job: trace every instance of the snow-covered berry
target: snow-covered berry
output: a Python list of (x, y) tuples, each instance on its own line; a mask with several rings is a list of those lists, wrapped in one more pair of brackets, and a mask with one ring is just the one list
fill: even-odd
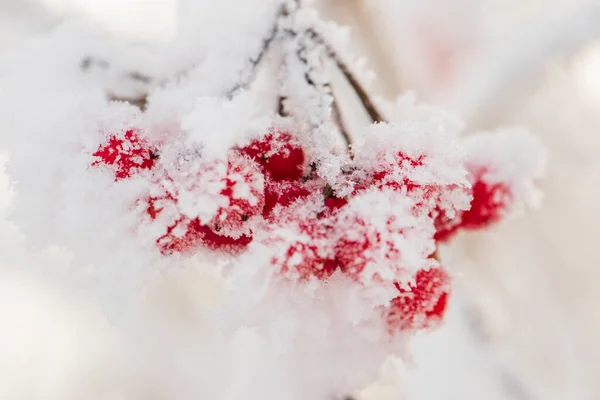
[(393, 332), (401, 330), (426, 328), (434, 325), (442, 319), (445, 313), (449, 297), (450, 277), (443, 267), (435, 265), (427, 269), (422, 269), (417, 272), (413, 281), (403, 285), (396, 283), (395, 285), (399, 293), (397, 297), (393, 299), (387, 311), (387, 320), (389, 328)]
[(215, 217), (210, 224), (215, 233), (235, 237), (250, 233), (246, 223), (249, 219), (255, 216), (261, 215), (265, 206), (265, 194), (264, 177), (256, 163), (250, 159), (235, 152), (230, 152), (228, 159), (227, 174), (224, 180), (224, 188), (220, 191), (220, 195), (225, 198), (225, 205), (219, 208)]
[[(150, 218), (165, 227), (166, 232), (156, 240), (162, 253), (169, 254), (174, 252), (191, 253), (202, 247), (224, 250), (238, 250), (248, 245), (252, 238), (251, 220), (262, 214), (265, 202), (264, 191), (264, 177), (258, 165), (249, 158), (235, 151), (231, 151), (227, 161), (219, 160), (202, 161), (200, 153), (192, 153), (177, 156), (161, 171), (163, 175), (155, 178), (154, 190), (162, 194), (149, 197), (146, 211)], [(215, 211), (209, 214), (205, 211), (212, 207)], [(201, 216), (196, 210), (204, 212)]]
[(217, 250), (233, 254), (243, 250), (252, 240), (252, 235), (241, 235), (236, 238), (216, 233), (213, 228), (206, 225), (202, 225), (198, 219), (188, 220), (183, 218), (167, 229), (167, 233), (160, 237), (157, 241), (160, 250), (163, 254), (168, 255), (174, 253), (192, 253), (203, 247), (213, 250)]
[(106, 143), (100, 145), (93, 155), (95, 159), (91, 166), (96, 166), (105, 165), (110, 166), (114, 169), (115, 180), (129, 178), (139, 170), (150, 169), (154, 166), (157, 156), (157, 152), (137, 130), (131, 129), (126, 131), (124, 135), (111, 134), (107, 138)]
[(309, 185), (298, 181), (292, 181), (288, 180), (276, 181), (265, 177), (265, 203), (263, 211), (263, 216), (266, 218), (270, 216), (274, 208), (278, 205), (286, 207), (295, 201), (306, 197), (311, 194), (311, 189)]
[(305, 158), (304, 151), (299, 141), (289, 132), (274, 129), (262, 137), (253, 141), (247, 146), (241, 149), (242, 153), (246, 154), (263, 167), (264, 171), (274, 180), (296, 180), (302, 177)]

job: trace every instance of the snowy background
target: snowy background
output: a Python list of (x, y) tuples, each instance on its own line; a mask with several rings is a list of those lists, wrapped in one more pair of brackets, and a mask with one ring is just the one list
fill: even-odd
[[(490, 232), (461, 237), (457, 246), (442, 251), (443, 262), (462, 273), (445, 327), (434, 333), (421, 335), (414, 343), (416, 368), (409, 369), (392, 359), (382, 370), (382, 379), (359, 396), (365, 399), (486, 399), (597, 399), (600, 395), (600, 317), (596, 242), (600, 236), (600, 213), (596, 202), (600, 194), (600, 50), (600, 28), (595, 26), (600, 14), (600, 4), (565, 0), (322, 0), (316, 5), (335, 21), (352, 26), (356, 54), (365, 56), (375, 73), (374, 89), (384, 97), (392, 97), (406, 90), (415, 90), (421, 99), (439, 104), (461, 114), (472, 131), (506, 125), (523, 125), (542, 138), (549, 151), (549, 163), (542, 187), (546, 195), (541, 209), (508, 222)], [(2, 165), (10, 155), (0, 150), (0, 379), (0, 399), (68, 399), (72, 398), (137, 399), (139, 388), (116, 370), (120, 352), (109, 326), (91, 306), (34, 278), (27, 272), (41, 267), (68, 268), (71, 256), (59, 248), (45, 248), (35, 252), (24, 249), (24, 238), (7, 216), (13, 193)], [(64, 18), (76, 16), (123, 40), (149, 46), (164, 46), (175, 35), (178, 25), (177, 4), (171, 0), (94, 1), (90, 0), (0, 0), (0, 58), (16, 49), (32, 37), (48, 34)], [(189, 327), (218, 294), (208, 277), (186, 276), (185, 271), (154, 289), (152, 300), (141, 309), (158, 301), (166, 307), (194, 303), (195, 314), (176, 322)], [(240, 337), (230, 384), (251, 365), (255, 355), (252, 335)], [(211, 0), (197, 1), (198, 9)]]

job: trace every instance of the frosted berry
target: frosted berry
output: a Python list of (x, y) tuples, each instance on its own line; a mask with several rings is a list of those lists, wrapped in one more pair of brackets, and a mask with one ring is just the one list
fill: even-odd
[[(146, 212), (151, 219), (168, 226), (166, 233), (156, 241), (163, 254), (170, 254), (174, 252), (187, 253), (193, 252), (202, 247), (217, 250), (235, 252), (247, 246), (252, 239), (252, 232), (250, 228), (250, 219), (261, 214), (264, 207), (264, 179), (259, 167), (255, 162), (236, 152), (230, 152), (226, 170), (223, 171), (225, 161), (216, 161), (207, 163), (197, 162), (199, 155), (194, 153), (185, 154), (187, 161), (180, 166), (193, 166), (194, 173), (189, 173), (187, 169), (175, 168), (164, 172), (165, 177), (159, 181), (159, 187), (164, 191), (164, 195), (147, 198)], [(222, 204), (215, 212), (209, 222), (202, 224), (200, 218), (189, 217), (181, 211), (180, 195), (184, 189), (188, 198), (185, 205), (190, 209), (190, 199), (199, 198), (214, 199)], [(226, 176), (219, 175), (219, 170)]]
[(225, 187), (221, 190), (220, 194), (226, 198), (227, 204), (219, 209), (216, 216), (210, 224), (214, 229), (216, 234), (222, 234), (236, 237), (242, 234), (247, 234), (248, 230), (245, 226), (247, 221), (254, 216), (261, 215), (265, 206), (265, 196), (264, 177), (256, 163), (248, 158), (235, 153), (231, 152), (228, 161), (227, 174), (225, 178)]
[(121, 137), (114, 135), (110, 135), (106, 143), (100, 146), (93, 155), (97, 159), (92, 164), (93, 166), (104, 165), (112, 166), (114, 168), (115, 180), (125, 179), (131, 177), (137, 170), (144, 169), (150, 169), (154, 166), (157, 155), (156, 150), (151, 147), (144, 138), (140, 137), (139, 133), (135, 130), (129, 130)]
[(443, 318), (447, 307), (449, 292), (450, 278), (447, 272), (441, 267), (432, 267), (428, 269), (422, 269), (417, 272), (415, 278), (415, 282), (409, 284), (409, 288), (402, 287), (399, 283), (395, 285), (400, 295), (392, 300), (387, 316), (388, 327), (393, 331), (411, 329), (420, 329), (432, 326)]
[(491, 224), (499, 221), (505, 215), (512, 203), (513, 199), (510, 187), (506, 184), (502, 182), (486, 182), (484, 178), (486, 172), (484, 168), (475, 172), (473, 182), (471, 207), (462, 216), (462, 226), (468, 229), (476, 229), (483, 228)]
[(242, 235), (237, 238), (217, 234), (209, 227), (201, 224), (198, 219), (187, 221), (182, 219), (167, 230), (167, 233), (157, 240), (161, 252), (166, 255), (176, 252), (185, 254), (192, 253), (202, 247), (208, 248), (214, 250), (219, 250), (231, 253), (236, 253), (244, 249), (251, 242), (252, 237), (248, 235)]
[(303, 170), (305, 155), (303, 150), (298, 140), (293, 137), (289, 132), (274, 130), (258, 140), (255, 140), (249, 145), (240, 150), (262, 166), (265, 172), (274, 180), (297, 180), (301, 178)]
[[(377, 271), (392, 271), (397, 272), (402, 262), (402, 255), (394, 240), (395, 236), (401, 236), (402, 232), (395, 229), (395, 221), (393, 216), (389, 216), (388, 222), (383, 226), (377, 225), (364, 218), (344, 212), (344, 220), (337, 224), (338, 236), (335, 245), (335, 255), (340, 267), (341, 271), (357, 281), (368, 282), (376, 278)], [(369, 274), (365, 275), (363, 271), (369, 266)]]
[(338, 266), (335, 259), (325, 256), (319, 246), (298, 241), (291, 244), (287, 247), (285, 255), (280, 259), (273, 259), (273, 263), (280, 265), (282, 274), (296, 275), (300, 281), (314, 277), (321, 280), (326, 280), (334, 273)]
[(459, 230), (463, 229), (470, 230), (483, 229), (501, 220), (506, 214), (510, 208), (513, 202), (513, 197), (511, 189), (508, 184), (501, 182), (489, 182), (485, 180), (487, 168), (471, 168), (471, 179), (473, 182), (471, 191), (472, 195), (472, 199), (468, 210), (458, 213), (455, 218), (449, 218), (442, 212), (436, 212), (434, 216), (435, 220), (436, 230), (435, 239), (442, 242), (447, 241), (453, 237)]
[(275, 181), (267, 179), (265, 183), (265, 203), (263, 211), (263, 215), (266, 219), (269, 216), (276, 205), (281, 205), (282, 207), (286, 207), (297, 200), (309, 196), (311, 193), (308, 186), (298, 181)]
[(331, 212), (333, 212), (343, 207), (348, 204), (348, 200), (347, 200), (343, 198), (333, 197), (329, 197), (324, 200), (324, 205), (327, 210)]
[(315, 216), (307, 216), (301, 204), (289, 215), (291, 219), (283, 229), (274, 232), (275, 239), (273, 244), (282, 250), (279, 255), (272, 258), (272, 264), (277, 267), (283, 275), (302, 281), (315, 277), (322, 280), (328, 279), (338, 267), (334, 250), (336, 228), (332, 219), (319, 219)]

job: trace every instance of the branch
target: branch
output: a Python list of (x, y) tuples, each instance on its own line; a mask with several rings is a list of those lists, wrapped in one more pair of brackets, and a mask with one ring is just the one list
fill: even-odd
[(232, 98), (237, 91), (248, 86), (253, 80), (256, 75), (256, 70), (267, 53), (270, 49), (272, 44), (275, 40), (279, 31), (279, 26), (281, 18), (288, 16), (288, 9), (285, 4), (280, 6), (275, 18), (273, 25), (268, 35), (263, 39), (263, 43), (257, 54), (250, 58), (248, 65), (249, 71), (246, 77), (242, 78), (240, 82), (238, 82), (230, 89), (226, 93), (226, 98)]
[(280, 95), (279, 97), (278, 95), (277, 106), (277, 111), (278, 115), (284, 117), (288, 117), (289, 115), (285, 109), (285, 107), (284, 103), (286, 99), (285, 97)]
[[(312, 76), (315, 71), (323, 67), (310, 62), (307, 56), (308, 47), (314, 46), (320, 52), (324, 45), (313, 36), (310, 30), (296, 31), (294, 28), (285, 30), (285, 34), (290, 38), (297, 38), (302, 40), (297, 41), (299, 45), (295, 52), (295, 57), (303, 67), (304, 73), (303, 79), (308, 87), (312, 88), (315, 93), (323, 98), (327, 103), (326, 97), (331, 97), (331, 108), (327, 110), (328, 117), (332, 119), (337, 127), (345, 142), (351, 157), (352, 157), (352, 148), (351, 150), (352, 141), (344, 122), (338, 100), (335, 95), (331, 82), (327, 81), (323, 82), (315, 82)], [(280, 116), (282, 110), (280, 106)]]
[(353, 158), (352, 144), (352, 140), (344, 123), (343, 118), (339, 104), (337, 98), (332, 90), (331, 92), (333, 97), (332, 108), (332, 112), (333, 118), (337, 125), (342, 136), (346, 143), (347, 148), (351, 158)]
[(120, 97), (112, 94), (108, 94), (108, 99), (111, 101), (119, 101), (126, 102), (133, 105), (137, 106), (141, 111), (145, 111), (147, 104), (147, 100), (148, 96), (147, 95), (143, 95), (139, 97), (134, 98), (124, 97)]
[(372, 121), (373, 122), (385, 122), (386, 120), (376, 106), (368, 93), (356, 76), (333, 48), (320, 34), (313, 29), (309, 29), (307, 32), (311, 38), (324, 47), (328, 57), (334, 61), (337, 67), (344, 76), (355, 92)]
[[(110, 70), (111, 64), (107, 61), (103, 59), (91, 56), (87, 56), (80, 62), (80, 69), (85, 72), (87, 72), (93, 68), (98, 68), (104, 70)], [(144, 111), (147, 103), (147, 93), (143, 94), (138, 97), (125, 97), (116, 95), (109, 92), (107, 94), (109, 101), (122, 101), (137, 106), (140, 110)], [(150, 85), (154, 79), (147, 75), (134, 71), (131, 71), (120, 74), (126, 79), (134, 80), (146, 85)]]
[[(80, 64), (80, 68), (82, 71), (87, 72), (94, 67), (99, 68), (103, 70), (109, 70), (111, 67), (110, 63), (106, 60), (91, 56), (87, 56), (82, 60)], [(122, 74), (124, 77), (133, 80), (138, 81), (145, 84), (150, 84), (154, 79), (148, 75), (140, 73), (136, 71), (129, 71)]]

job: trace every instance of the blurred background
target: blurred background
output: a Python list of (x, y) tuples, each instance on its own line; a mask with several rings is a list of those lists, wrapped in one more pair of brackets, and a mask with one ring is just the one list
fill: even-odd
[[(504, 126), (526, 126), (547, 145), (549, 158), (546, 175), (540, 185), (545, 195), (542, 207), (519, 218), (510, 220), (489, 232), (461, 236), (451, 247), (442, 249), (442, 261), (458, 273), (456, 296), (446, 325), (440, 331), (417, 338), (414, 347), (416, 367), (409, 369), (392, 360), (382, 371), (382, 380), (358, 397), (376, 399), (509, 399), (600, 399), (600, 275), (595, 246), (600, 238), (600, 48), (600, 4), (575, 0), (316, 0), (312, 3), (328, 18), (352, 28), (352, 50), (373, 70), (372, 91), (389, 100), (408, 90), (416, 92), (419, 99), (460, 113), (470, 132)], [(137, 46), (166, 46), (177, 35), (182, 3), (175, 0), (0, 0), (0, 58), (36, 37), (46, 35), (67, 18), (77, 17), (114, 39)], [(32, 252), (25, 249), (18, 227), (6, 218), (12, 194), (2, 166), (9, 155), (0, 151), (0, 325), (16, 324), (29, 335), (0, 333), (0, 371), (9, 370), (6, 343), (18, 336), (31, 354), (18, 356), (23, 369), (43, 348), (56, 345), (54, 339), (34, 337), (32, 332), (46, 331), (51, 338), (87, 335), (86, 328), (70, 305), (42, 297), (43, 290), (15, 272), (34, 265), (69, 264), (69, 255), (53, 248)], [(63, 357), (78, 357), (72, 343), (65, 339)], [(74, 372), (79, 363), (52, 366)], [(195, 8), (201, 13), (205, 0), (196, 2)], [(64, 319), (49, 318), (55, 312)], [(77, 345), (88, 348), (85, 340)]]

